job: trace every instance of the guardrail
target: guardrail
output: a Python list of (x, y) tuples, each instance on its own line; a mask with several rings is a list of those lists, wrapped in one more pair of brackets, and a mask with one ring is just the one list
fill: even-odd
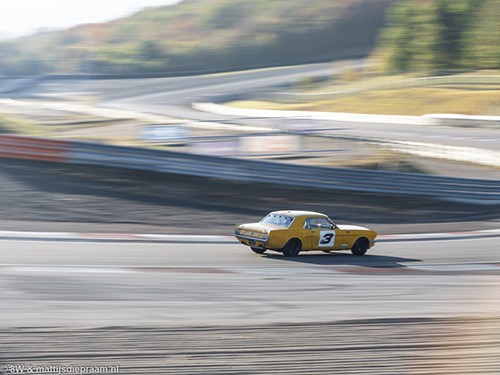
[[(281, 163), (196, 155), (169, 151), (152, 150), (130, 147), (104, 145), (81, 142), (70, 142), (11, 136), (0, 136), (0, 155), (5, 157), (64, 162), (74, 164), (94, 165), (153, 171), (167, 173), (277, 184), (344, 191), (422, 196), (440, 199), (481, 204), (500, 204), (500, 181), (423, 175), (407, 173), (294, 165)], [(16, 145), (8, 144), (9, 140)]]

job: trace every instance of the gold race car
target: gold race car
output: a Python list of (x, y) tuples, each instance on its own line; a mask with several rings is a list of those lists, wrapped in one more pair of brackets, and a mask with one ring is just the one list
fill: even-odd
[(241, 243), (248, 246), (256, 253), (261, 254), (268, 250), (281, 252), (286, 256), (296, 256), (302, 251), (318, 250), (328, 252), (332, 250), (351, 250), (352, 254), (360, 256), (365, 254), (367, 250), (375, 244), (376, 232), (367, 228), (350, 225), (337, 225), (326, 215), (320, 213), (305, 211), (276, 211), (270, 213), (257, 223), (235, 225), (234, 235)]

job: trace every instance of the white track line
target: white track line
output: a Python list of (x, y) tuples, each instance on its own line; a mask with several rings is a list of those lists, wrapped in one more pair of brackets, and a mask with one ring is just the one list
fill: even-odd
[(388, 274), (395, 273), (400, 274), (445, 273), (491, 274), (498, 275), (500, 271), (500, 263), (486, 263), (435, 264), (417, 265), (344, 265), (309, 267), (210, 267), (197, 266), (173, 267), (167, 266), (153, 267), (101, 266), (74, 266), (64, 265), (60, 266), (48, 265), (28, 265), (10, 264), (0, 265), (0, 272), (27, 272), (50, 273), (112, 273), (116, 274), (125, 273), (157, 273), (168, 274), (172, 273), (225, 274), (262, 275), (286, 276), (291, 275), (314, 275), (351, 274)]
[(179, 235), (157, 234), (135, 234), (113, 233), (82, 233), (60, 232), (42, 232), (20, 231), (0, 231), (0, 240), (29, 240), (68, 241), (97, 242), (140, 242), (181, 243), (237, 243), (237, 240), (232, 236), (198, 235)]
[[(65, 241), (98, 242), (147, 242), (170, 243), (213, 243), (234, 244), (238, 242), (233, 236), (207, 235), (182, 235), (160, 234), (137, 234), (113, 233), (42, 232), (23, 231), (0, 231), (0, 240)], [(390, 242), (427, 241), (465, 240), (472, 238), (484, 237), (488, 238), (495, 237), (500, 237), (500, 229), (439, 233), (404, 234), (392, 235), (379, 235), (376, 240), (381, 243)]]

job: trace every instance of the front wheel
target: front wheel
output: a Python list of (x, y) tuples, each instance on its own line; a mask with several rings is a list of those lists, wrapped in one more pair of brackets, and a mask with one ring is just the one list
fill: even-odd
[(253, 247), (251, 247), (251, 250), (256, 253), (259, 254), (263, 254), (266, 250), (265, 248)]
[(362, 237), (357, 240), (353, 246), (351, 250), (352, 254), (356, 256), (361, 256), (365, 254), (369, 247), (369, 242), (367, 238)]
[(282, 251), (283, 255), (287, 257), (294, 257), (298, 255), (301, 250), (301, 243), (299, 240), (295, 239), (290, 239), (283, 248)]

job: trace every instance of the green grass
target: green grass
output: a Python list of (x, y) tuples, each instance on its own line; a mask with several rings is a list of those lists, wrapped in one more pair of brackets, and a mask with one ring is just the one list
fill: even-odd
[[(447, 84), (410, 87), (359, 90), (363, 83), (358, 83), (351, 86), (354, 91), (350, 93), (336, 96), (332, 95), (329, 99), (327, 94), (322, 96), (306, 95), (298, 95), (294, 102), (284, 103), (260, 101), (239, 101), (226, 104), (234, 107), (283, 110), (317, 111), (328, 112), (339, 112), (369, 114), (398, 115), (409, 115), (418, 116), (433, 113), (454, 113), (472, 115), (479, 115), (500, 116), (500, 86), (496, 84)], [(328, 86), (320, 89), (316, 88), (313, 92), (317, 93), (321, 92), (325, 93), (339, 91), (333, 86)], [(373, 83), (365, 80), (365, 88)], [(311, 90), (302, 91), (303, 94), (311, 93)]]
[(42, 124), (13, 115), (10, 114), (0, 113), (0, 132), (2, 133), (22, 135), (32, 136), (39, 137), (50, 137), (51, 135), (44, 127)]

